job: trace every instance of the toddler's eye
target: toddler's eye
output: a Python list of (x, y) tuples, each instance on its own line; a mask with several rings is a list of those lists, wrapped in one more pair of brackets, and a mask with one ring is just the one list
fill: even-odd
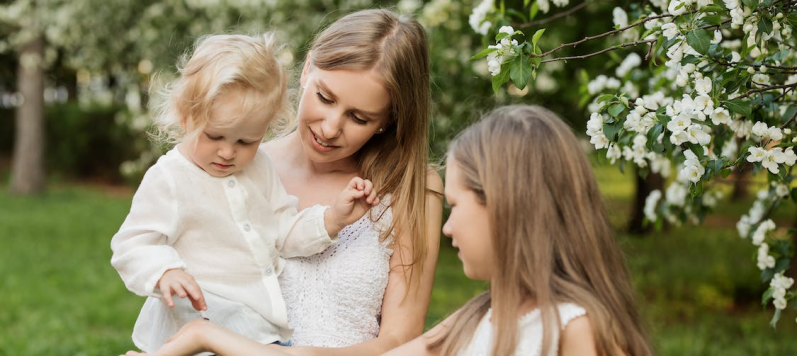
[(223, 138), (223, 136), (218, 136), (207, 133), (205, 133), (206, 137), (209, 139), (214, 141), (219, 140)]

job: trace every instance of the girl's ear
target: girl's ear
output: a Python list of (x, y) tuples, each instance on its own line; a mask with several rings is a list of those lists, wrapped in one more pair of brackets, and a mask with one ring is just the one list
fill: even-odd
[(306, 85), (307, 78), (310, 68), (311, 57), (312, 51), (309, 51), (306, 57), (306, 60), (301, 74), (300, 83), (302, 85), (303, 89)]

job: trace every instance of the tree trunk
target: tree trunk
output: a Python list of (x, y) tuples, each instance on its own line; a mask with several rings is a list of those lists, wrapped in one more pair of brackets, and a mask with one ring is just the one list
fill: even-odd
[(627, 228), (627, 231), (632, 234), (641, 235), (648, 233), (653, 230), (653, 224), (649, 224), (645, 227), (643, 223), (645, 218), (644, 212), (645, 202), (647, 197), (653, 190), (657, 189), (663, 192), (663, 186), (664, 180), (660, 174), (653, 173), (649, 173), (645, 179), (636, 174), (636, 189), (632, 217)]
[(9, 189), (11, 193), (22, 194), (32, 194), (42, 192), (45, 187), (44, 156), (44, 100), (43, 96), (44, 84), (43, 61), (44, 42), (42, 37), (37, 37), (23, 46), (20, 52), (17, 77), (17, 86), (23, 98), (21, 105), (16, 109), (16, 128), (14, 149), (12, 163), (12, 175)]

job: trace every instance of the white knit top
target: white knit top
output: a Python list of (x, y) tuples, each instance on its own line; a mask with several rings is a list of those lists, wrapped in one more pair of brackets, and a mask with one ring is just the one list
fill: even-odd
[[(542, 347), (543, 335), (543, 327), (540, 310), (536, 309), (519, 318), (519, 325), (518, 344), (515, 352), (515, 356), (540, 356)], [(490, 309), (481, 320), (469, 345), (462, 350), (465, 350), (459, 354), (462, 356), (489, 356), (493, 345), (493, 339), (494, 329), (491, 320), (492, 309)], [(568, 303), (558, 304), (562, 330), (572, 320), (578, 317), (586, 314), (586, 310), (578, 305)], [(554, 356), (558, 354), (558, 344), (560, 332), (558, 331), (554, 333), (554, 342), (549, 352), (548, 356)]]
[(338, 242), (319, 254), (307, 257), (288, 259), (280, 278), (280, 283), (288, 311), (289, 324), (294, 330), (291, 344), (297, 346), (345, 347), (375, 338), (379, 332), (382, 301), (388, 280), (392, 235), (384, 241), (379, 241), (380, 231), (386, 230), (392, 220), (392, 211), (389, 207), (389, 197), (384, 197), (379, 204), (357, 221), (341, 230), (338, 235)]

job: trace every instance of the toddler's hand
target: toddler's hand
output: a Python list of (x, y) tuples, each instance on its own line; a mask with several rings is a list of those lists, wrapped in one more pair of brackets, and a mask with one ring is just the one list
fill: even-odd
[(379, 201), (371, 181), (366, 179), (355, 177), (349, 183), (345, 189), (341, 192), (332, 208), (326, 211), (325, 216), (325, 221), (327, 230), (330, 235), (335, 235), (345, 226), (355, 222), (360, 218), (373, 206), (377, 205)]
[(169, 308), (174, 308), (174, 303), (172, 297), (173, 293), (177, 295), (181, 298), (188, 296), (191, 301), (193, 307), (197, 310), (206, 310), (207, 308), (203, 293), (193, 277), (181, 269), (172, 269), (166, 271), (158, 282), (158, 286), (165, 301)]

